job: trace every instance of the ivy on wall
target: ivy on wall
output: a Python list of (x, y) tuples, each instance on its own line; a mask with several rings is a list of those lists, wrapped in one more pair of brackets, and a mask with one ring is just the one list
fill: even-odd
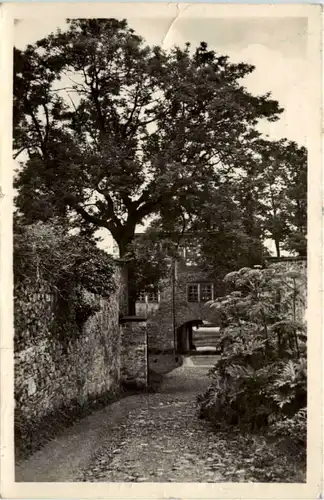
[[(51, 224), (38, 223), (28, 226), (22, 226), (16, 225), (14, 233), (14, 264), (15, 304), (16, 310), (22, 314), (22, 321), (16, 325), (16, 343), (21, 344), (24, 331), (29, 320), (21, 305), (22, 301), (27, 302), (41, 300), (47, 295), (50, 302), (50, 334), (67, 348), (69, 342), (79, 336), (86, 321), (100, 309), (99, 303), (100, 297), (109, 298), (116, 289), (115, 268), (113, 259), (106, 253), (98, 248), (95, 242), (78, 235), (70, 235), (63, 226), (52, 222)], [(36, 336), (41, 329), (36, 326), (34, 332)]]

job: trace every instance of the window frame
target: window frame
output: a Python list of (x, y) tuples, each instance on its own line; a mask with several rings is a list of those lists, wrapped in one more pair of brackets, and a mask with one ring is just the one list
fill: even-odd
[(147, 301), (149, 303), (158, 303), (159, 301), (159, 294), (158, 290), (151, 290), (146, 293)]
[(136, 301), (142, 303), (159, 303), (160, 301), (160, 292), (157, 288), (153, 290), (147, 291), (140, 291), (139, 293)]
[[(213, 284), (211, 283), (201, 283), (200, 286), (200, 302), (206, 303), (207, 302), (211, 300), (213, 300), (213, 295), (214, 297), (213, 290)], [(210, 293), (209, 298), (205, 299), (203, 297), (203, 288), (207, 289), (205, 288), (209, 287)]]
[[(197, 283), (191, 283), (187, 285), (187, 302), (192, 303), (199, 303), (199, 284)], [(197, 300), (191, 300), (190, 297), (190, 288), (196, 287), (197, 293)]]
[[(198, 282), (195, 282), (191, 283), (187, 283), (187, 302), (192, 303), (205, 303), (211, 300), (214, 300), (214, 283), (210, 282), (202, 282), (204, 283)], [(210, 298), (206, 299), (207, 300), (202, 300), (202, 287), (210, 287)], [(190, 287), (197, 287), (197, 300), (190, 300)]]

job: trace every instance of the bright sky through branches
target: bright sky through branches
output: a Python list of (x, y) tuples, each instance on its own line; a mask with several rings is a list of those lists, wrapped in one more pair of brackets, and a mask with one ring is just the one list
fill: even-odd
[[(208, 42), (209, 48), (221, 54), (228, 55), (232, 62), (243, 62), (253, 64), (256, 68), (254, 72), (244, 80), (247, 88), (252, 94), (263, 94), (270, 92), (285, 110), (278, 122), (261, 124), (261, 131), (274, 139), (286, 138), (306, 146), (307, 130), (303, 129), (303, 124), (307, 122), (307, 101), (304, 97), (309, 84), (309, 63), (307, 59), (307, 18), (251, 18), (179, 19), (174, 28), (167, 32), (170, 26), (169, 19), (154, 19), (128, 18), (129, 26), (145, 39), (149, 45), (163, 45), (166, 49), (174, 45), (184, 46), (188, 40), (194, 48), (202, 41)], [(41, 22), (37, 19), (20, 20), (15, 27), (15, 45), (22, 49), (29, 43), (33, 43), (59, 28), (64, 29), (65, 21), (61, 19), (48, 19)], [(104, 248), (111, 246), (111, 239), (105, 237)]]

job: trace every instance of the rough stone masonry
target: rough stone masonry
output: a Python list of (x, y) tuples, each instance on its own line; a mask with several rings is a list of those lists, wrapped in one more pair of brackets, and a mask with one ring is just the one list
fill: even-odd
[[(81, 407), (106, 395), (112, 395), (119, 391), (120, 383), (120, 335), (118, 299), (117, 291), (108, 299), (93, 297), (97, 304), (97, 312), (86, 321), (79, 336), (69, 341), (66, 347), (53, 334), (53, 323), (55, 319), (54, 307), (55, 297), (42, 283), (34, 283), (15, 291), (15, 417), (16, 439), (27, 442), (34, 431), (51, 417), (55, 418), (67, 413), (75, 407)], [(70, 335), (67, 329), (66, 336)]]

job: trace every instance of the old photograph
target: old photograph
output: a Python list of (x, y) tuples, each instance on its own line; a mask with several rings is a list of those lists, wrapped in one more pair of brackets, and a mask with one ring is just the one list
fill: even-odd
[(307, 483), (307, 347), (308, 187), (309, 103), (304, 97), (311, 81), (308, 16), (207, 16), (170, 18), (129, 15), (126, 4), (120, 16), (64, 16), (16, 18), (13, 31), (13, 147), (14, 170), (13, 259), (14, 281), (14, 441), (15, 482), (156, 483)]

